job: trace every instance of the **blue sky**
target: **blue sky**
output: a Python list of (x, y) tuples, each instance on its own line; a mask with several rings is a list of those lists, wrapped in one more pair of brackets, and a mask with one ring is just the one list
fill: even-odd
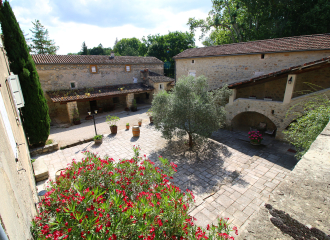
[[(169, 31), (189, 31), (187, 24), (189, 17), (206, 18), (212, 6), (211, 0), (206, 0), (202, 1), (198, 0), (168, 0), (164, 1), (150, 0), (130, 0), (128, 1), (98, 0), (9, 0), (18, 21), (25, 34), (29, 33), (28, 37), (32, 35), (29, 30), (33, 26), (31, 22), (37, 19), (48, 29), (50, 39), (53, 39), (60, 48), (57, 54), (66, 54), (70, 52), (76, 52), (80, 51), (83, 40), (89, 48), (96, 46), (100, 43), (105, 47), (113, 47), (115, 39), (136, 37), (140, 39), (144, 36), (156, 34), (165, 34)], [(203, 46), (198, 40), (199, 32), (196, 32), (195, 40), (198, 46)]]

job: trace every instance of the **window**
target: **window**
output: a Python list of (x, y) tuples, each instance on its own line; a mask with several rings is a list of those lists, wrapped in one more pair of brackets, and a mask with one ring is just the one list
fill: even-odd
[(97, 73), (98, 71), (98, 70), (96, 65), (90, 65), (90, 72), (93, 73)]
[(261, 54), (261, 59), (264, 59), (265, 55), (266, 54)]
[(159, 89), (162, 90), (163, 90), (163, 84), (159, 84)]
[(125, 65), (125, 71), (127, 72), (131, 72), (131, 66), (129, 65)]
[(70, 82), (70, 85), (71, 89), (76, 89), (76, 83), (74, 82)]
[(191, 76), (195, 77), (196, 75), (196, 71), (194, 70), (190, 70), (188, 73), (189, 76)]
[(192, 60), (192, 64), (196, 63), (195, 62), (195, 60)]

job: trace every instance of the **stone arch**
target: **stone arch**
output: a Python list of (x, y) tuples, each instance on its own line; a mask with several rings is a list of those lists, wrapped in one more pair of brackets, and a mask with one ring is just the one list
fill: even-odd
[(269, 130), (276, 130), (280, 127), (276, 125), (272, 119), (262, 113), (255, 111), (243, 111), (238, 113), (232, 118), (231, 122), (231, 126), (233, 130), (249, 131), (251, 126), (252, 127), (257, 127), (262, 121), (262, 123), (266, 123), (266, 128)]

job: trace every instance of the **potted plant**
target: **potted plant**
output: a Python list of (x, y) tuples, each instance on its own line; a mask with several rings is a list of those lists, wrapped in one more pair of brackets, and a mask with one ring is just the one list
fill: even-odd
[(102, 143), (103, 135), (96, 135), (92, 138), (94, 139), (94, 143), (97, 144), (101, 144)]
[(131, 107), (131, 111), (133, 112), (137, 111), (137, 104), (135, 98), (133, 101), (133, 105)]
[(263, 138), (261, 133), (258, 131), (250, 131), (249, 133), (248, 131), (250, 142), (253, 145), (260, 145)]
[(129, 123), (126, 123), (126, 128), (128, 131), (130, 127)]
[(73, 123), (76, 125), (81, 124), (80, 117), (79, 116), (79, 112), (77, 108), (74, 108), (73, 115)]
[(110, 126), (111, 134), (116, 134), (117, 132), (117, 127), (116, 122), (120, 120), (120, 118), (116, 116), (113, 116), (109, 115), (106, 117), (106, 121)]
[(139, 119), (138, 122), (139, 127), (141, 127), (142, 123), (142, 119)]
[(148, 117), (149, 115), (150, 123), (154, 123), (153, 122), (152, 109), (150, 108), (147, 112)]

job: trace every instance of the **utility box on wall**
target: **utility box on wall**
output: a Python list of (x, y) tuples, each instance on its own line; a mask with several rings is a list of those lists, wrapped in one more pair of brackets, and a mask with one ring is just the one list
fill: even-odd
[(13, 93), (14, 100), (16, 104), (17, 108), (21, 108), (25, 106), (25, 104), (21, 88), (18, 76), (16, 75), (9, 75), (7, 79), (10, 84), (11, 89)]

